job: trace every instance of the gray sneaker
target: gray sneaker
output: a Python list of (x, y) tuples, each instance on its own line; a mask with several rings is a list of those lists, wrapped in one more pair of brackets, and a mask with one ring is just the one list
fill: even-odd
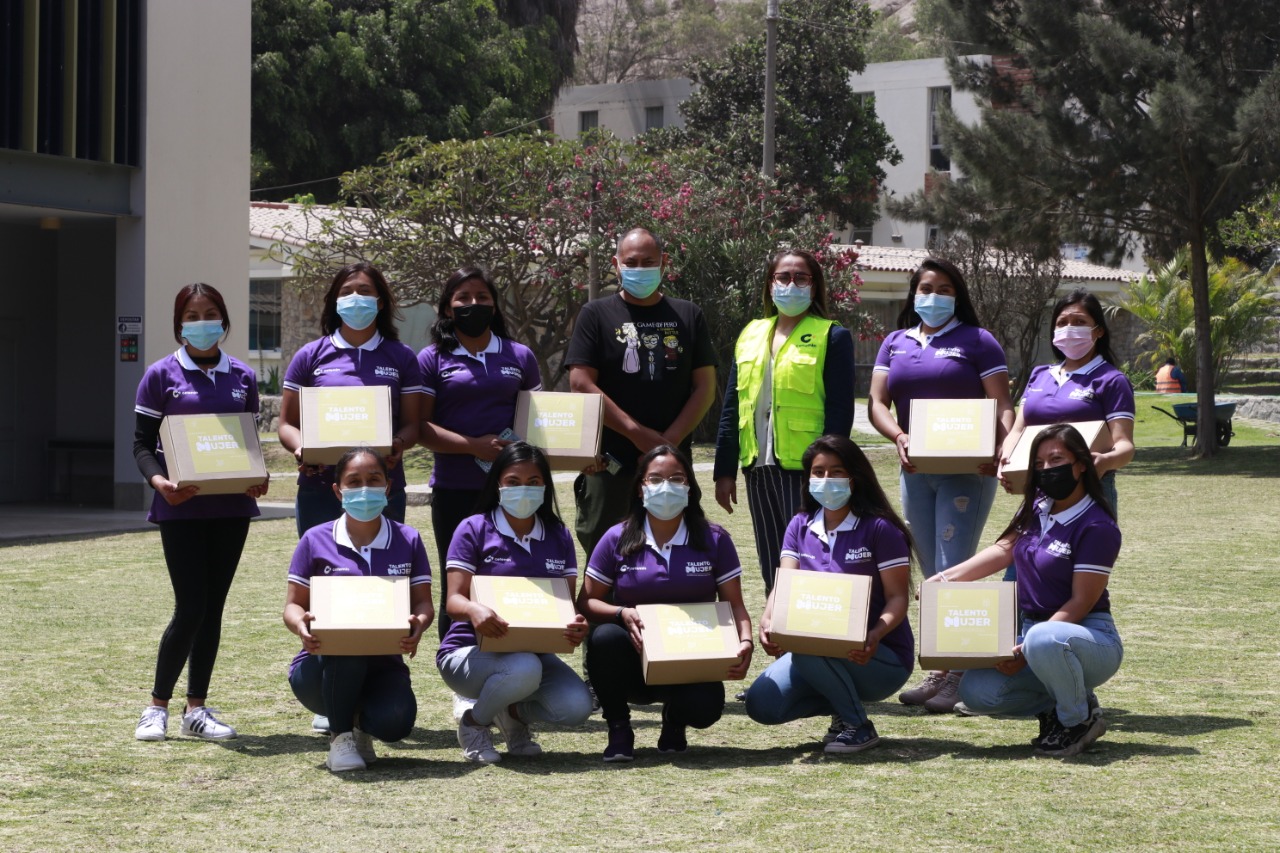
[(462, 748), (464, 759), (475, 763), (490, 764), (501, 761), (501, 755), (494, 749), (490, 727), (476, 723), (470, 710), (466, 710), (458, 724), (457, 736), (459, 744)]
[(366, 764), (358, 750), (354, 732), (346, 732), (336, 735), (331, 742), (325, 764), (331, 772), (343, 772), (366, 769)]
[(911, 705), (922, 705), (936, 695), (948, 673), (936, 671), (929, 671), (925, 676), (921, 683), (899, 694), (899, 701), (904, 704)]
[(948, 672), (934, 696), (923, 703), (924, 708), (931, 713), (952, 713), (959, 701), (958, 689), (963, 673), (957, 672)]
[(529, 727), (509, 713), (509, 710), (504, 708), (495, 717), (494, 721), (506, 742), (508, 754), (516, 756), (529, 757), (541, 755), (543, 751), (540, 745), (532, 739)]

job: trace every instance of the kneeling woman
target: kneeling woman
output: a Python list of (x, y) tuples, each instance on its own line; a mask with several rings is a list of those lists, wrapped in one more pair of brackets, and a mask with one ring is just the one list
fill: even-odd
[(989, 669), (967, 671), (960, 684), (961, 699), (973, 713), (997, 715), (1038, 715), (1041, 734), (1032, 741), (1038, 755), (1067, 757), (1079, 754), (1107, 729), (1092, 689), (1112, 678), (1120, 665), (1124, 652), (1111, 615), (1107, 585), (1121, 545), (1121, 535), (1103, 491), (1090, 450), (1074, 427), (1060, 423), (1041, 431), (1030, 450), (1034, 465), (1033, 485), (1011, 523), (997, 542), (974, 557), (932, 577), (928, 582), (977, 580), (1002, 570), (1012, 561), (1017, 571), (1019, 608), (1023, 615), (1023, 640), (1015, 649), (1015, 659)]
[(907, 618), (911, 545), (905, 522), (893, 511), (864, 453), (848, 437), (822, 436), (806, 450), (801, 460), (808, 489), (803, 500), (804, 511), (793, 518), (784, 535), (780, 568), (862, 575), (872, 578), (866, 648), (848, 653), (847, 659), (785, 653), (770, 638), (775, 599), (771, 594), (759, 627), (763, 650), (779, 658), (756, 679), (747, 693), (746, 710), (751, 719), (764, 724), (777, 724), (807, 717), (833, 715), (832, 725), (824, 739), (827, 753), (853, 753), (873, 747), (880, 742), (874, 724), (868, 719), (864, 703), (888, 698), (906, 682), (913, 668), (914, 638)]
[(422, 540), (416, 529), (384, 517), (390, 482), (386, 459), (368, 448), (349, 450), (336, 465), (333, 489), (342, 502), (343, 514), (337, 520), (308, 529), (299, 541), (289, 568), (284, 623), (302, 639), (303, 649), (291, 663), (289, 678), (294, 694), (309, 711), (328, 717), (332, 738), (326, 764), (334, 772), (363, 769), (376, 759), (372, 738), (391, 743), (409, 735), (416, 717), (416, 700), (412, 691), (408, 667), (400, 655), (362, 656), (325, 655), (323, 644), (310, 633), (310, 582), (314, 576), (409, 576), (411, 612), (406, 636), (400, 641), (402, 654), (415, 655), (422, 634), (432, 621), (431, 572)]
[(707, 521), (700, 505), (701, 494), (687, 455), (671, 445), (659, 445), (639, 459), (627, 517), (606, 532), (590, 557), (580, 607), (596, 625), (588, 640), (587, 670), (609, 729), (609, 741), (603, 755), (605, 762), (630, 761), (634, 756), (634, 739), (628, 703), (647, 704), (662, 702), (662, 726), (658, 741), (659, 752), (678, 753), (687, 750), (686, 727), (707, 728), (716, 722), (723, 712), (725, 697), (723, 681), (649, 687), (645, 682), (641, 662), (643, 624), (635, 606), (642, 604), (679, 604), (724, 601), (730, 603), (740, 640), (737, 662), (724, 673), (727, 680), (743, 679), (749, 666), (753, 647), (751, 622), (742, 599), (740, 559), (726, 530)]
[[(496, 723), (504, 737), (509, 755), (530, 756), (541, 754), (541, 746), (531, 738), (529, 722), (575, 725), (585, 722), (592, 710), (591, 696), (578, 674), (554, 653), (481, 652), (476, 635), (500, 639), (508, 632), (508, 623), (489, 607), (469, 599), (473, 575), (568, 579), (571, 597), (577, 574), (576, 551), (569, 532), (556, 512), (554, 488), (547, 459), (539, 448), (517, 441), (499, 451), (477, 503), (480, 512), (461, 521), (448, 548), (446, 606), (452, 621), (437, 653), (437, 664), (446, 685), (461, 697), (476, 700), (459, 721), (458, 740), (466, 760), (489, 764), (501, 760), (491, 741), (490, 725)], [(575, 648), (586, 636), (587, 623), (581, 615), (565, 626), (565, 637)]]

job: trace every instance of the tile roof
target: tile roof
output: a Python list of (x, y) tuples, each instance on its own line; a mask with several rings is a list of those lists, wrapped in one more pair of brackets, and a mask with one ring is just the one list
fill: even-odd
[[(832, 249), (837, 251), (854, 247), (859, 253), (859, 265), (863, 270), (912, 273), (929, 254), (928, 250), (889, 246), (833, 244)], [(1141, 274), (1132, 271), (1098, 265), (1076, 260), (1063, 260), (1062, 277), (1063, 281), (1109, 281), (1128, 282), (1137, 280)]]

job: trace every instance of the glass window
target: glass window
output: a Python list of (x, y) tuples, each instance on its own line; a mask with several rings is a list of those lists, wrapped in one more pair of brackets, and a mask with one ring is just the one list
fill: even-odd
[(646, 107), (645, 112), (645, 130), (647, 131), (664, 127), (664, 108), (662, 105)]
[(256, 351), (280, 351), (281, 345), (281, 279), (251, 279), (250, 284), (249, 337), (249, 349)]
[(599, 123), (599, 118), (598, 111), (593, 110), (591, 111), (579, 111), (579, 133), (585, 132), (598, 129)]
[(950, 86), (929, 89), (929, 121), (930, 167), (937, 171), (944, 172), (950, 172), (950, 159), (943, 148), (940, 125), (940, 113), (942, 108), (950, 106), (951, 92)]

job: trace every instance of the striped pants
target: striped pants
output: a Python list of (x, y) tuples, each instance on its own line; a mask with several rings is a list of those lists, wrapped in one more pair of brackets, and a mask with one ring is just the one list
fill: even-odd
[(790, 521), (802, 508), (802, 499), (805, 487), (803, 470), (787, 470), (775, 465), (757, 465), (745, 470), (747, 500), (755, 537), (756, 548), (767, 595), (771, 592), (780, 560), (783, 536)]

